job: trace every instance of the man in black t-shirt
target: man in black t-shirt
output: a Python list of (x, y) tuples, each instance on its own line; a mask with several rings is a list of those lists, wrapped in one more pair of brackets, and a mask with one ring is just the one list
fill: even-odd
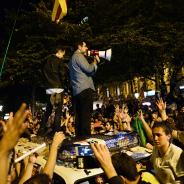
[(62, 114), (63, 98), (64, 90), (68, 89), (67, 88), (68, 78), (68, 66), (64, 61), (65, 50), (61, 48), (56, 48), (56, 50), (55, 54), (52, 54), (47, 57), (43, 67), (43, 73), (46, 80), (45, 81), (47, 89), (46, 88), (46, 93), (50, 96), (49, 100), (41, 127), (41, 131), (45, 132), (44, 130), (46, 127), (47, 120), (50, 115), (52, 111), (53, 108), (55, 112), (55, 115), (53, 129), (53, 133), (60, 130), (61, 118)]
[(56, 48), (56, 53), (54, 54), (49, 55), (47, 58), (43, 68), (43, 72), (46, 79), (46, 86), (49, 88), (47, 89), (52, 89), (56, 88), (63, 89), (64, 91), (66, 81), (67, 79), (67, 65), (64, 61), (65, 50), (63, 49), (58, 48), (57, 50)]

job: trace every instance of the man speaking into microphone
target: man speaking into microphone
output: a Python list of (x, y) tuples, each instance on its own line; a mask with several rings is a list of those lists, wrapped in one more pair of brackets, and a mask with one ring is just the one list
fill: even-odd
[(76, 136), (86, 136), (91, 135), (90, 121), (92, 112), (93, 110), (93, 93), (95, 89), (92, 77), (96, 73), (97, 69), (97, 65), (100, 61), (99, 57), (96, 55), (93, 62), (89, 64), (89, 63), (85, 56), (87, 52), (88, 48), (85, 42), (84, 41), (80, 41), (75, 44), (76, 50), (72, 56), (69, 65), (70, 81), (72, 88), (73, 99), (73, 103), (75, 111), (75, 132)]

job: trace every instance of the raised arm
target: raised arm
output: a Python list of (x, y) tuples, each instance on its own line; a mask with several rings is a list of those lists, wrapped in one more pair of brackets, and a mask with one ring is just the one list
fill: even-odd
[(109, 179), (115, 176), (117, 176), (117, 174), (112, 163), (111, 156), (109, 151), (106, 145), (99, 144), (95, 143), (96, 144), (91, 144), (91, 147), (93, 151), (95, 156), (99, 162), (105, 173), (108, 178)]
[(63, 132), (56, 132), (54, 136), (52, 144), (50, 150), (48, 159), (45, 166), (43, 170), (43, 174), (44, 173), (48, 175), (50, 179), (52, 179), (55, 165), (56, 163), (56, 161), (58, 150), (59, 145), (62, 143), (65, 138), (65, 136)]
[(0, 141), (0, 168), (4, 168), (1, 170), (0, 178), (1, 184), (6, 184), (7, 182), (7, 178), (9, 166), (9, 160), (8, 162), (9, 153), (14, 147), (17, 143), (19, 138), (26, 128), (28, 124), (24, 124), (25, 118), (26, 120), (27, 112), (25, 111), (26, 107), (26, 104), (22, 104), (18, 111), (16, 113), (14, 117), (13, 118), (13, 113), (10, 114), (10, 117), (7, 123), (6, 124), (6, 130), (3, 135), (2, 139)]
[(34, 155), (29, 156), (31, 157), (25, 158), (28, 159), (28, 163), (27, 164), (24, 172), (22, 177), (19, 182), (19, 184), (22, 184), (30, 178), (31, 178), (34, 165), (35, 162), (36, 164), (36, 156)]
[(143, 124), (143, 127), (146, 133), (149, 140), (152, 141), (153, 141), (152, 129), (151, 128), (145, 120), (143, 115), (142, 110), (140, 110), (138, 116), (139, 114), (139, 118), (142, 122)]
[(179, 140), (180, 142), (184, 144), (184, 131), (174, 130), (172, 132), (172, 137), (175, 139)]
[(166, 109), (166, 101), (165, 103), (161, 97), (160, 99), (156, 101), (156, 104), (157, 106), (162, 119), (164, 122), (167, 118)]

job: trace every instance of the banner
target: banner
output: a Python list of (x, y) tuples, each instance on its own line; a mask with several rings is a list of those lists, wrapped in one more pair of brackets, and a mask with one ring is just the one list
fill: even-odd
[(54, 3), (52, 14), (52, 21), (56, 22), (57, 24), (65, 15), (66, 17), (67, 11), (67, 7), (66, 0), (55, 0)]

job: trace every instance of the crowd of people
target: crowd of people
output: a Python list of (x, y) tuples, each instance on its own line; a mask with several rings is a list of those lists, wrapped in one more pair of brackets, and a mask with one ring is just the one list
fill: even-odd
[[(181, 127), (183, 122), (184, 112), (184, 108), (182, 104), (179, 108), (172, 109), (161, 99), (155, 100), (155, 109), (153, 110), (147, 106), (145, 111), (145, 107), (139, 108), (135, 114), (129, 113), (129, 104), (113, 102), (105, 103), (100, 107), (97, 103), (97, 107), (93, 112), (91, 120), (91, 134), (113, 135), (119, 132), (127, 131), (129, 132), (136, 131), (140, 139), (140, 145), (152, 149), (152, 153), (150, 161), (152, 166), (150, 170), (152, 173), (144, 174), (147, 172), (138, 171), (135, 161), (125, 153), (117, 153), (111, 157), (111, 154), (106, 146), (95, 143), (91, 144), (94, 154), (99, 161), (104, 171), (109, 179), (109, 183), (171, 183), (180, 183), (184, 182), (183, 144), (184, 142), (184, 131)], [(65, 107), (60, 122), (60, 132), (54, 132), (54, 137), (47, 162), (41, 174), (32, 177), (33, 165), (36, 161), (36, 156), (32, 155), (24, 160), (23, 169), (18, 164), (12, 164), (10, 160), (10, 156), (13, 152), (16, 144), (21, 136), (29, 135), (29, 136), (33, 134), (39, 136), (39, 123), (42, 119), (40, 113), (34, 113), (38, 116), (33, 118), (30, 108), (26, 108), (26, 104), (23, 104), (14, 116), (12, 112), (10, 114), (10, 118), (6, 121), (1, 120), (0, 159), (0, 168), (4, 168), (1, 173), (0, 178), (1, 183), (34, 183), (34, 180), (37, 181), (43, 182), (43, 179), (49, 183), (52, 179), (55, 163), (56, 165), (57, 149), (58, 147), (67, 136), (71, 137), (75, 137), (75, 119), (74, 114), (71, 109), (71, 102), (69, 97), (63, 97), (66, 99), (63, 105)], [(48, 119), (48, 132), (52, 131), (52, 125), (54, 122), (54, 112), (52, 112)], [(130, 159), (130, 162), (123, 163), (123, 158)], [(130, 167), (132, 172), (126, 173), (126, 167)], [(121, 163), (116, 161), (122, 158)]]
[[(28, 127), (29, 121), (28, 123), (27, 119), (29, 116), (29, 112), (26, 108), (26, 104), (22, 104), (20, 108), (15, 114), (14, 117), (12, 112), (10, 115), (10, 117), (6, 123), (2, 122), (1, 123), (3, 130), (0, 141), (0, 169), (1, 167), (0, 182), (1, 184), (16, 183), (22, 184), (22, 183), (26, 184), (37, 183), (51, 183), (52, 178), (56, 162), (58, 147), (62, 142), (65, 138), (65, 136), (63, 132), (56, 132), (53, 138), (47, 161), (44, 168), (43, 169), (42, 173), (36, 175), (32, 177), (33, 171), (33, 166), (36, 161), (36, 155), (32, 155), (28, 158), (24, 159), (24, 162), (15, 164), (14, 159), (16, 158), (16, 154), (11, 154), (14, 153), (15, 152), (14, 148), (16, 145), (19, 139), (23, 133)], [(21, 167), (23, 164), (23, 168)], [(11, 159), (10, 154), (12, 157)]]
[[(50, 83), (49, 89), (50, 95), (50, 101), (45, 112), (41, 111), (34, 114), (33, 115), (30, 108), (26, 108), (26, 104), (23, 103), (20, 108), (15, 114), (11, 113), (8, 120), (0, 120), (0, 184), (14, 183), (25, 184), (33, 184), (52, 183), (54, 168), (56, 164), (58, 148), (67, 137), (89, 136), (97, 134), (107, 135), (114, 135), (120, 132), (136, 132), (139, 138), (141, 146), (152, 150), (150, 161), (149, 172), (143, 171), (141, 166), (137, 165), (133, 158), (122, 152), (111, 155), (106, 145), (101, 145), (97, 143), (90, 143), (95, 156), (111, 184), (121, 184), (126, 183), (130, 184), (149, 183), (155, 184), (160, 183), (184, 183), (184, 156), (183, 152), (184, 146), (184, 105), (182, 99), (179, 103), (173, 102), (168, 104), (167, 99), (157, 98), (153, 98), (150, 106), (141, 104), (141, 100), (124, 101), (120, 100), (116, 101), (112, 99), (104, 100), (102, 105), (98, 104), (94, 110), (92, 109), (93, 105), (93, 95), (95, 90), (92, 78), (98, 67), (100, 60), (96, 55), (92, 63), (88, 63), (85, 54), (88, 48), (84, 41), (76, 43), (76, 50), (68, 64), (72, 89), (72, 96), (65, 93), (63, 80), (60, 76), (65, 75), (57, 69), (65, 64), (60, 64), (60, 60), (66, 54), (64, 49), (56, 49), (55, 54), (51, 54), (49, 61), (45, 65), (44, 71)], [(15, 151), (15, 146), (21, 137), (27, 137), (30, 141), (32, 136), (38, 136), (48, 137), (52, 139), (48, 157), (45, 165), (41, 173), (33, 174), (34, 163), (36, 162), (36, 154), (30, 156), (26, 158), (20, 163), (15, 163), (14, 161), (17, 155)]]

